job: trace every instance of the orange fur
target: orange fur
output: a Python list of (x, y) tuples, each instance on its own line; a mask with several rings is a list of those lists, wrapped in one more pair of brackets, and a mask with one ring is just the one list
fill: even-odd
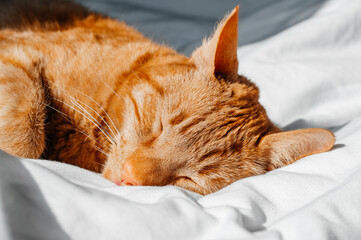
[[(18, 19), (8, 18), (2, 19), (0, 34), (0, 148), (12, 154), (22, 157), (51, 159), (72, 164), (98, 172), (119, 185), (175, 185), (204, 194), (215, 191), (241, 178), (259, 174), (292, 162), (306, 155), (325, 151), (333, 147), (334, 139), (333, 134), (321, 129), (282, 133), (268, 118), (265, 111), (258, 101), (258, 88), (244, 77), (238, 75), (237, 42), (238, 7), (233, 10), (219, 25), (214, 35), (188, 58), (167, 47), (152, 42), (126, 24), (92, 13), (72, 3), (61, 2), (61, 8), (56, 8), (59, 1), (52, 3), (37, 0), (35, 15), (28, 14), (33, 9), (21, 8), (20, 0), (16, 3), (22, 17)], [(47, 18), (41, 13), (55, 11), (54, 17)]]

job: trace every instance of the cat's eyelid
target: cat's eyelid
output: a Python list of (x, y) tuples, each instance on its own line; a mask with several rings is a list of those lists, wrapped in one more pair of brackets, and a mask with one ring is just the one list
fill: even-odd
[(156, 125), (155, 129), (153, 133), (155, 136), (156, 137), (158, 137), (162, 134), (163, 130), (163, 124), (161, 119), (159, 119)]
[(183, 180), (190, 181), (194, 183), (195, 184), (196, 184), (192, 178), (185, 176), (180, 176), (176, 177), (174, 181), (177, 181), (182, 179)]
[(160, 132), (163, 132), (163, 123), (161, 119), (160, 122)]

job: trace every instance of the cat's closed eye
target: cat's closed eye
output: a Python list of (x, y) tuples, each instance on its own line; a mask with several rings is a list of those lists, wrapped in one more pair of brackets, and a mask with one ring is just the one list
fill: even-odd
[(160, 136), (163, 132), (164, 128), (163, 130), (163, 124), (161, 119), (157, 121), (156, 122), (154, 125), (153, 132), (153, 136), (156, 138), (160, 137)]
[(186, 181), (195, 183), (190, 177), (184, 176), (178, 176), (180, 177), (176, 177), (173, 182), (181, 182), (184, 181), (182, 182)]
[(197, 184), (192, 178), (185, 176), (179, 176), (181, 177), (177, 177), (169, 184), (181, 187), (195, 191), (196, 188), (197, 190)]
[(65, 23), (39, 20), (24, 21), (27, 25), (19, 29), (0, 30), (0, 65), (1, 85), (7, 89), (0, 94), (0, 148), (12, 154), (27, 158), (43, 158), (61, 161), (101, 173), (116, 184), (129, 186), (142, 185), (159, 186), (174, 185), (203, 194), (211, 193), (239, 179), (260, 174), (291, 163), (305, 156), (326, 151), (333, 146), (334, 138), (331, 132), (321, 129), (307, 129), (283, 132), (273, 124), (258, 101), (259, 93), (257, 86), (245, 77), (238, 75), (237, 47), (238, 6), (220, 22), (212, 37), (207, 39), (189, 58), (168, 47), (154, 43), (132, 28), (115, 20), (86, 11), (86, 15), (78, 16), (70, 8), (64, 8), (69, 20)]

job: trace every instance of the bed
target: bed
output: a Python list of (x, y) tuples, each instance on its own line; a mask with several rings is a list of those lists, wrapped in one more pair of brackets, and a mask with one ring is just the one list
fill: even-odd
[(314, 127), (320, 127), (332, 130), (336, 137), (336, 145), (331, 151), (306, 157), (290, 165), (265, 174), (240, 180), (213, 194), (203, 196), (173, 186), (159, 187), (134, 186), (119, 187), (98, 174), (67, 164), (44, 160), (19, 159), (0, 151), (0, 240), (13, 239), (97, 239), (240, 239), (285, 240), (361, 239), (361, 2), (357, 0), (301, 1), (297, 0), (279, 1), (266, 0), (254, 1), (212, 0), (184, 1), (168, 0), (130, 0), (96, 1), (78, 0), (83, 4), (91, 8), (128, 22), (152, 38), (172, 46), (185, 54), (189, 54), (201, 41), (204, 36), (210, 34), (216, 21), (237, 4), (241, 5), (239, 32), (239, 73), (248, 77), (258, 85), (261, 91), (261, 101), (273, 121), (285, 130)]

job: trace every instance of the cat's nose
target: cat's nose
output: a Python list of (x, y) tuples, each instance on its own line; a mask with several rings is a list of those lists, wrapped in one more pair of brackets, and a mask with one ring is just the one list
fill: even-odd
[(123, 171), (121, 175), (121, 184), (119, 185), (126, 186), (135, 186), (142, 185), (136, 178), (135, 180), (134, 174), (132, 172), (132, 168), (131, 164), (127, 163), (125, 163), (123, 169)]

